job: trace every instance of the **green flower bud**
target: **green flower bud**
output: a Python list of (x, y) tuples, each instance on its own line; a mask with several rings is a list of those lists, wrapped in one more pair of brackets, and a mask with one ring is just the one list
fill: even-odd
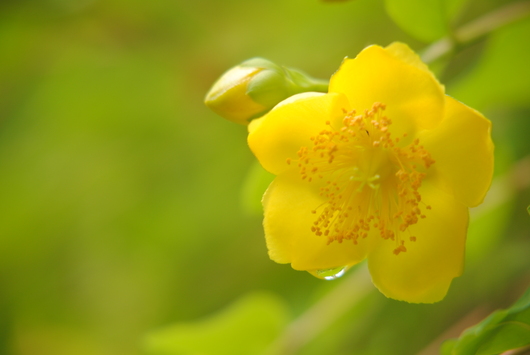
[(214, 84), (206, 96), (205, 103), (208, 107), (221, 116), (231, 121), (247, 125), (251, 119), (261, 116), (283, 100), (295, 94), (308, 91), (327, 91), (327, 82), (314, 79), (299, 71), (279, 66), (272, 62), (262, 58), (253, 58), (242, 63), (224, 73)]

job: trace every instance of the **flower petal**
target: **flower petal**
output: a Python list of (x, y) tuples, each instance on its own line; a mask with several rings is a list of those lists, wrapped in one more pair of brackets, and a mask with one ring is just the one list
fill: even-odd
[(396, 48), (389, 51), (377, 46), (370, 46), (365, 49), (354, 59), (345, 59), (339, 69), (331, 78), (329, 92), (341, 92), (347, 96), (351, 107), (359, 112), (370, 109), (374, 102), (380, 102), (386, 105), (385, 115), (393, 121), (392, 130), (398, 137), (405, 133), (411, 135), (422, 129), (430, 129), (438, 125), (443, 117), (444, 94), (443, 87), (439, 84), (431, 73), (423, 68), (419, 68), (417, 63), (411, 64), (410, 56), (403, 59), (405, 51), (398, 55)]
[(426, 72), (434, 78), (436, 79), (433, 74), (429, 69), (427, 65), (421, 61), (421, 58), (405, 44), (400, 42), (394, 42), (385, 48), (386, 51), (391, 54), (398, 59), (408, 64), (413, 66)]
[(452, 98), (447, 96), (445, 118), (435, 130), (422, 132), (419, 136), (420, 140), (435, 161), (433, 167), (446, 183), (458, 201), (469, 207), (473, 207), (480, 204), (489, 188), (493, 173), (493, 145), (490, 134), (491, 128), (491, 122), (485, 118), (478, 112)]
[(291, 263), (293, 268), (299, 270), (317, 270), (356, 264), (365, 258), (367, 245), (364, 239), (357, 246), (350, 241), (345, 241), (341, 243), (334, 242), (328, 245), (326, 237), (316, 235), (311, 231), (311, 227), (318, 216), (310, 212), (326, 202), (319, 194), (319, 185), (314, 182), (310, 183), (301, 179), (297, 170), (293, 168), (279, 176), (272, 182), (264, 196), (263, 203), (265, 212), (264, 223), (265, 234), (270, 258), (279, 263)]
[(388, 297), (414, 303), (432, 303), (443, 299), (453, 278), (459, 276), (463, 269), (465, 242), (468, 223), (468, 209), (449, 194), (437, 189), (433, 184), (425, 183), (420, 190), (424, 202), (432, 204), (432, 210), (424, 210), (426, 218), (409, 227), (410, 235), (417, 236), (417, 242), (408, 241), (409, 236), (407, 232), (401, 234), (405, 242), (406, 251), (397, 255), (393, 254), (396, 244), (387, 240), (380, 240), (378, 244), (368, 256), (368, 263), (373, 282), (380, 291)]
[(248, 143), (251, 149), (264, 168), (273, 174), (278, 175), (289, 168), (286, 162), (287, 158), (296, 159), (298, 150), (303, 146), (313, 146), (310, 137), (317, 134), (326, 127), (325, 122), (344, 117), (343, 109), (349, 108), (346, 98), (340, 94), (305, 93), (295, 95), (282, 102), (262, 118), (255, 120), (249, 125)]

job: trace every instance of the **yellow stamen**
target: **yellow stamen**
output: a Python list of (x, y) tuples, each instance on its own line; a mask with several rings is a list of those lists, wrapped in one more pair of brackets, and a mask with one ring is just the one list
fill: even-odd
[[(321, 185), (319, 194), (327, 201), (310, 212), (317, 216), (310, 230), (318, 236), (326, 236), (328, 243), (350, 240), (356, 245), (360, 239), (366, 238), (374, 228), (384, 240), (393, 240), (396, 244), (395, 255), (406, 252), (405, 241), (400, 235), (425, 216), (420, 209), (421, 196), (418, 191), (429, 167), (435, 162), (421, 144), (418, 138), (408, 145), (403, 144), (407, 134), (393, 139), (389, 128), (393, 122), (382, 114), (386, 107), (380, 103), (374, 103), (371, 109), (360, 115), (353, 111), (343, 110), (345, 114), (340, 129), (335, 129), (330, 121), (325, 122), (328, 127), (312, 138), (313, 148), (301, 147), (298, 153), (298, 164), (301, 178), (309, 182), (317, 182)], [(416, 237), (410, 236), (409, 241), (416, 241)], [(428, 211), (431, 206), (423, 204)], [(291, 164), (291, 160), (287, 159), (287, 164)]]

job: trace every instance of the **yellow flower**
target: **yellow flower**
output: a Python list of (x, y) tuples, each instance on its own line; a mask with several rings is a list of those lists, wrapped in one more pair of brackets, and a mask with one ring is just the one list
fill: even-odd
[(294, 269), (313, 272), (353, 265), (367, 258), (373, 282), (382, 293), (391, 298), (418, 303), (438, 302), (446, 295), (452, 279), (462, 274), (469, 208), (481, 203), (491, 183), (493, 167), (493, 146), (490, 136), (491, 123), (478, 112), (446, 95), (442, 86), (414, 52), (402, 43), (394, 43), (387, 47), (371, 46), (365, 49), (354, 59), (346, 59), (331, 79), (328, 93), (302, 93), (283, 101), (267, 114), (249, 125), (248, 144), (263, 167), (277, 176), (263, 197), (265, 234), (270, 258), (279, 263), (290, 263)]

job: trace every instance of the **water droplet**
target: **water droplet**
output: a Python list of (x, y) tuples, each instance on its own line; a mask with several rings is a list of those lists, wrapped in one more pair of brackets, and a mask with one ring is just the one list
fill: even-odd
[(349, 268), (349, 266), (344, 266), (340, 267), (313, 271), (310, 271), (311, 274), (316, 277), (321, 279), (328, 280), (334, 280), (343, 276)]

